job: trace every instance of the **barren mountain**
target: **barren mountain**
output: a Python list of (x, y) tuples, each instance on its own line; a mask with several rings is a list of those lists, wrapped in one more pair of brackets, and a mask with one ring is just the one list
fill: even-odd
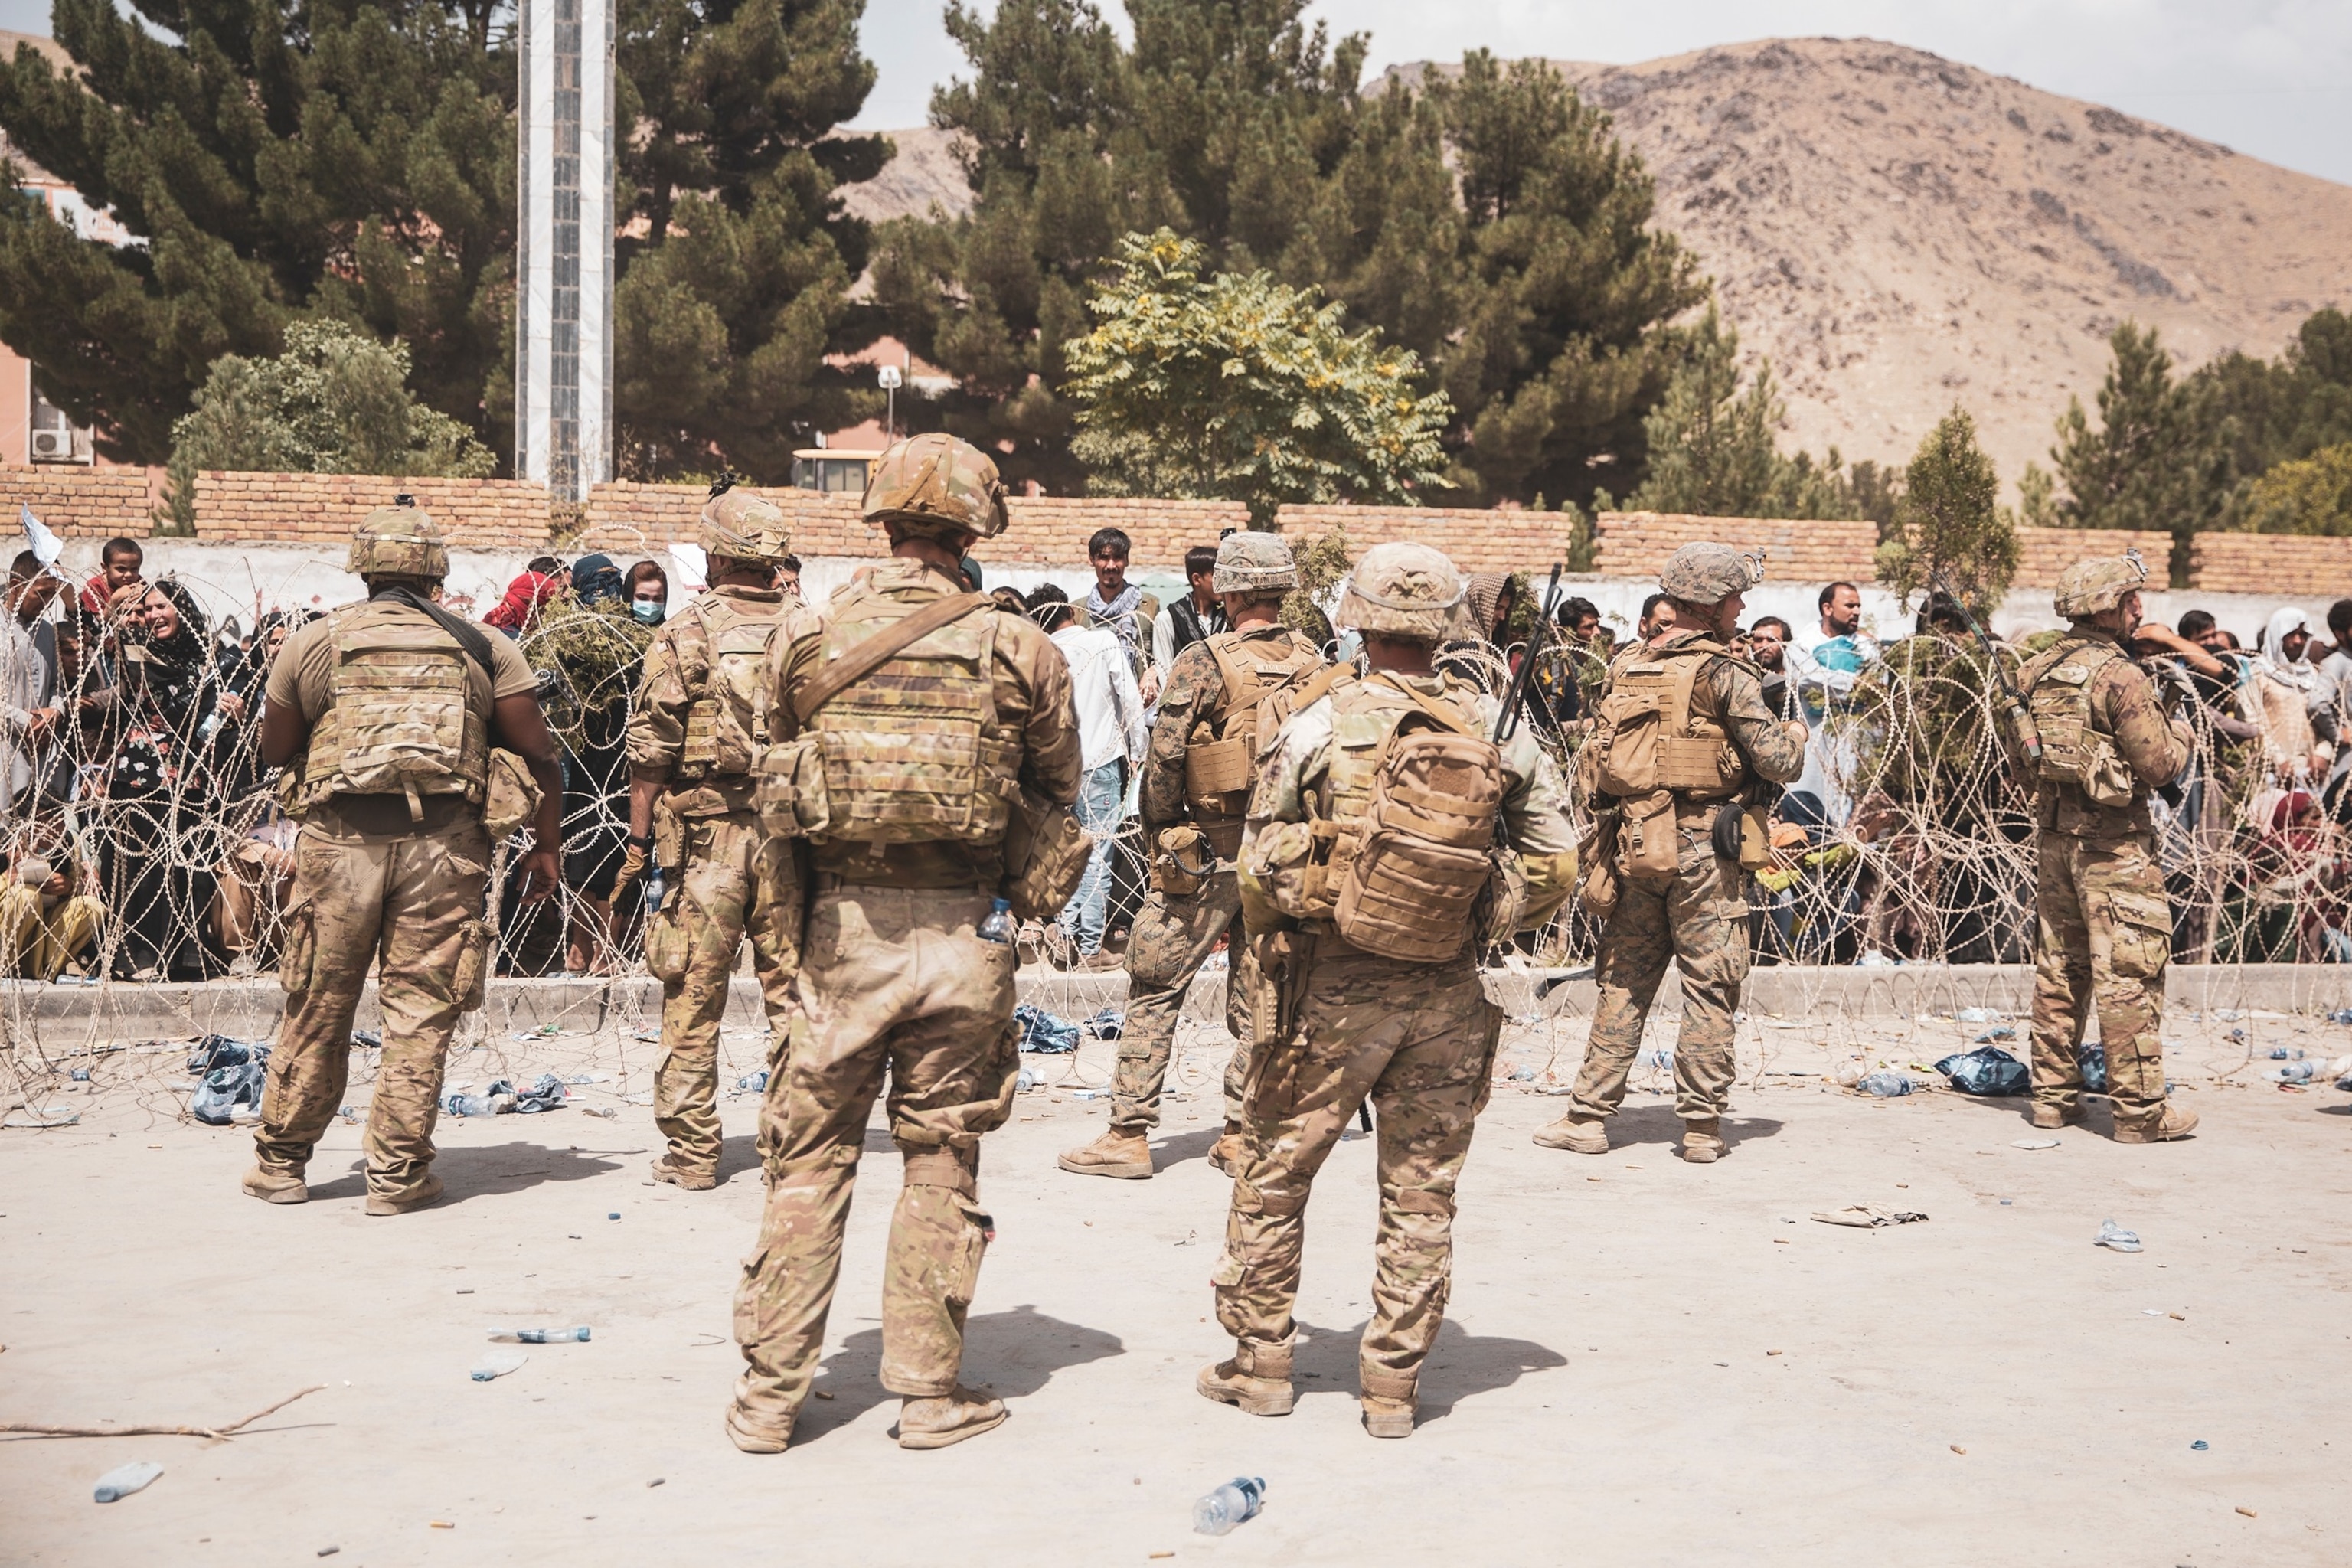
[[(2074, 394), (2089, 404), (2107, 364), (2106, 334), (2124, 319), (2154, 324), (2184, 367), (2231, 348), (2274, 355), (2314, 309), (2352, 303), (2352, 188), (2277, 167), (2163, 127), (1899, 46), (1866, 40), (1795, 39), (1744, 43), (1628, 67), (1555, 62), (1641, 153), (1657, 180), (1656, 225), (1678, 233), (1712, 277), (1748, 354), (1769, 356), (1789, 404), (1789, 443), (1899, 463), (1956, 401), (1973, 413), (2007, 486), (2030, 458), (2047, 463), (2053, 423)], [(901, 161), (851, 199), (869, 217), (969, 200), (938, 132), (898, 132)], [(1408, 66), (1394, 73), (1408, 81), (1447, 67)]]

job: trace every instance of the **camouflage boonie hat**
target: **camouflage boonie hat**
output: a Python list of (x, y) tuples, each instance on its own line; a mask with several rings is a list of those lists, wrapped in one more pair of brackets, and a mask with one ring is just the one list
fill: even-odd
[(1465, 608), (1465, 592), (1461, 575), (1443, 552), (1413, 542), (1391, 542), (1372, 547), (1357, 565), (1341, 597), (1333, 623), (1336, 629), (1434, 642), (1452, 637), (1472, 635)]
[(427, 579), (446, 578), (450, 562), (442, 533), (428, 515), (415, 507), (411, 497), (402, 494), (392, 506), (371, 511), (354, 531), (346, 569), (353, 574), (405, 576)]
[(990, 539), (1003, 532), (1008, 523), (1003, 489), (995, 463), (971, 443), (940, 432), (913, 437), (888, 448), (875, 464), (860, 508), (868, 524), (897, 522), (906, 531), (934, 535), (960, 531)]
[(1220, 541), (1211, 590), (1216, 594), (1271, 595), (1297, 587), (1298, 579), (1292, 551), (1278, 533), (1244, 530), (1231, 534)]
[(2073, 563), (2062, 574), (2053, 595), (2056, 613), (2070, 619), (2083, 619), (2116, 606), (2125, 595), (2144, 586), (2148, 572), (2136, 553), (2116, 557), (2096, 557)]
[(752, 492), (730, 486), (715, 490), (701, 512), (700, 546), (708, 556), (730, 558), (774, 566), (791, 553), (791, 538), (784, 515), (779, 507)]
[(1679, 548), (1667, 563), (1659, 578), (1659, 589), (1672, 598), (1700, 605), (1718, 605), (1735, 594), (1743, 594), (1764, 580), (1761, 556), (1745, 554), (1721, 543), (1692, 543)]

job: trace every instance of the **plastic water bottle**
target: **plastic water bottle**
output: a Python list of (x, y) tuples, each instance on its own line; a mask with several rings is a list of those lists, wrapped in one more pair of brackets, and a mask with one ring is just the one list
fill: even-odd
[(1009, 945), (1014, 940), (1015, 927), (1011, 915), (1009, 900), (1001, 897), (993, 900), (992, 911), (980, 925), (976, 933), (981, 940)]
[(1906, 1074), (1895, 1070), (1882, 1069), (1863, 1077), (1856, 1087), (1864, 1093), (1882, 1098), (1905, 1096), (1913, 1092), (1914, 1085)]
[(2119, 1227), (2112, 1218), (2105, 1219), (2095, 1238), (2094, 1246), (2105, 1247), (2116, 1251), (2136, 1253), (2144, 1249), (2137, 1233)]
[(1260, 1511), (1266, 1485), (1263, 1478), (1236, 1478), (1221, 1485), (1196, 1501), (1193, 1510), (1194, 1531), (1203, 1534), (1223, 1536)]
[(667, 895), (666, 876), (658, 865), (647, 867), (643, 886), (643, 901), (647, 913), (657, 913), (661, 909)]
[(2288, 1062), (2274, 1071), (2273, 1076), (2280, 1082), (2295, 1084), (2307, 1083), (2315, 1077), (2320, 1064), (2308, 1060)]
[(585, 1325), (565, 1329), (499, 1328), (489, 1331), (488, 1338), (491, 1342), (543, 1344), (569, 1342), (589, 1342), (591, 1336), (591, 1329)]
[(142, 1489), (163, 1473), (163, 1467), (151, 1461), (132, 1461), (118, 1467), (100, 1478), (94, 1489), (94, 1500), (99, 1503), (111, 1503)]

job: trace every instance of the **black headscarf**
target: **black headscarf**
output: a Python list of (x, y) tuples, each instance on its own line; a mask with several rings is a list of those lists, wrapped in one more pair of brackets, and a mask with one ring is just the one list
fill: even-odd
[(600, 552), (581, 557), (571, 568), (571, 582), (574, 595), (583, 605), (593, 605), (604, 600), (622, 601), (626, 594), (621, 573), (610, 557)]

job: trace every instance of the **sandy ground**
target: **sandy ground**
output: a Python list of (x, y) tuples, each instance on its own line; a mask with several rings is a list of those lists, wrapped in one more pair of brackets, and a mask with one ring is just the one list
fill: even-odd
[[(0, 1133), (0, 1419), (226, 1423), (310, 1383), (327, 1386), (226, 1444), (184, 1437), (0, 1441), (0, 1561), (47, 1563), (337, 1563), (821, 1561), (879, 1563), (1368, 1563), (2342, 1564), (2352, 1533), (2336, 1508), (2352, 1440), (2345, 1398), (2352, 1258), (2338, 1221), (2352, 1124), (2343, 1095), (2205, 1076), (2244, 1054), (2209, 1022), (2177, 1059), (2206, 1134), (2186, 1145), (2116, 1147), (2101, 1114), (2035, 1152), (2015, 1105), (1937, 1094), (1866, 1101), (1804, 1077), (1826, 1054), (1810, 1030), (1768, 1033), (1775, 1072), (1739, 1093), (1730, 1158), (1710, 1168), (1675, 1162), (1667, 1100), (1637, 1092), (1606, 1158), (1540, 1150), (1528, 1137), (1560, 1106), (1506, 1075), (1484, 1120), (1463, 1185), (1453, 1311), (1423, 1384), (1423, 1427), (1407, 1442), (1372, 1441), (1358, 1426), (1352, 1372), (1370, 1270), (1371, 1146), (1356, 1136), (1334, 1152), (1309, 1213), (1298, 1411), (1265, 1421), (1200, 1399), (1193, 1370), (1223, 1352), (1205, 1282), (1220, 1240), (1227, 1184), (1207, 1167), (1218, 1052), (1195, 1041), (1149, 1184), (1066, 1176), (1053, 1156), (1102, 1125), (1102, 1107), (1070, 1091), (1107, 1076), (1108, 1047), (1060, 1060), (988, 1146), (982, 1188), (1000, 1226), (974, 1310), (965, 1375), (1013, 1401), (1008, 1426), (950, 1451), (909, 1454), (889, 1440), (898, 1404), (877, 1384), (880, 1253), (898, 1172), (874, 1132), (820, 1387), (786, 1456), (739, 1455), (719, 1425), (734, 1367), (729, 1299), (761, 1203), (749, 1097), (730, 1100), (725, 1181), (703, 1194), (647, 1184), (646, 1046), (627, 1042), (633, 1077), (582, 1093), (619, 1113), (443, 1121), (444, 1205), (394, 1220), (362, 1217), (356, 1127), (337, 1125), (317, 1162), (308, 1206), (272, 1208), (237, 1194), (248, 1136), (173, 1120), (169, 1094), (130, 1088), (131, 1057), (101, 1063), (73, 1128)], [(468, 1381), (491, 1324), (593, 1324), (592, 1343), (525, 1348), (527, 1365), (493, 1384)], [(1265, 1513), (1221, 1541), (1189, 1532), (1191, 1500), (1235, 1473), (1267, 1478)], [(1811, 1223), (1811, 1213), (1855, 1202), (1922, 1210), (1929, 1222), (1872, 1233)], [(96, 1476), (133, 1458), (166, 1466), (148, 1490), (108, 1507), (90, 1500)], [(1846, 1030), (1902, 1061), (1959, 1032), (1945, 1024)], [(1497, 1071), (1543, 1070), (1570, 1039), (1514, 1028)], [(2252, 1031), (2329, 1052), (2352, 1049), (2346, 1029), (2272, 1019)], [(2110, 1215), (2147, 1239), (2136, 1257), (2090, 1245)], [(621, 1066), (620, 1043), (581, 1041), (573, 1057)]]

